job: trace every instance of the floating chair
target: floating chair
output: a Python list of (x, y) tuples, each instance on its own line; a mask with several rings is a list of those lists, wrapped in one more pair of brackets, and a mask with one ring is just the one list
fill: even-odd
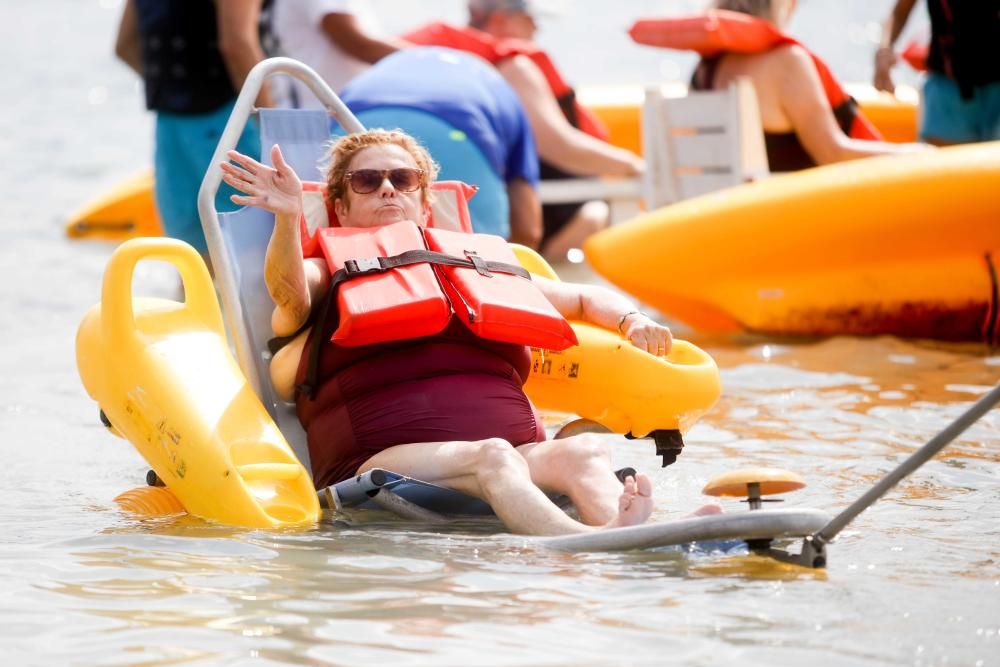
[[(295, 413), (294, 405), (280, 400), (270, 383), (268, 368), (270, 357), (266, 343), (272, 336), (270, 321), (273, 306), (263, 280), (265, 250), (273, 228), (273, 215), (251, 206), (231, 213), (218, 213), (214, 206), (216, 192), (221, 183), (221, 171), (212, 167), (206, 174), (199, 196), (199, 206), (227, 325), (243, 372), (302, 464), (309, 470), (309, 456), (305, 435)], [(675, 457), (681, 446), (680, 433), (711, 407), (720, 393), (717, 368), (709, 356), (691, 344), (679, 340), (674, 357), (662, 361), (646, 355), (656, 377), (636, 378), (631, 384), (653, 386), (656, 379), (655, 397), (635, 391), (610, 392), (601, 408), (593, 407), (580, 416), (602, 423), (609, 428), (638, 437), (653, 436), (665, 457)], [(269, 162), (270, 146), (280, 143), (284, 157), (306, 183), (305, 189), (313, 193), (322, 191), (321, 177), (320, 166), (330, 139), (330, 116), (347, 132), (363, 131), (363, 126), (331, 90), (309, 68), (291, 59), (275, 58), (258, 65), (247, 80), (213, 159), (213, 167), (225, 158), (250, 118), (252, 101), (266, 76), (281, 72), (295, 76), (307, 84), (330, 111), (260, 109), (257, 113), (262, 142), (262, 161)], [(464, 196), (437, 196), (431, 226), (472, 231)], [(369, 498), (374, 488), (391, 489), (364, 475), (335, 486), (335, 491), (340, 500), (361, 498), (352, 489), (361, 488)], [(380, 471), (374, 477), (392, 479), (391, 492), (407, 500), (411, 487), (424, 498), (428, 485)], [(307, 225), (334, 224), (321, 198), (306, 198), (307, 219), (314, 213), (319, 221), (307, 220)], [(605, 331), (604, 345), (611, 343), (616, 350), (615, 361), (628, 365), (639, 352), (621, 344), (619, 336)], [(658, 405), (670, 401), (673, 409), (662, 411), (657, 425), (635, 405)], [(518, 250), (523, 263), (548, 266), (529, 250)], [(551, 394), (551, 377), (537, 382), (540, 392)], [(552, 361), (536, 363), (551, 375)], [(455, 193), (456, 185), (447, 183), (438, 186)], [(561, 382), (574, 384), (567, 369)], [(615, 400), (633, 401), (631, 405), (616, 405)], [(483, 504), (477, 498), (470, 508)], [(673, 390), (659, 385), (674, 385)]]
[[(219, 214), (213, 206), (222, 175), (217, 168), (250, 118), (254, 99), (266, 76), (283, 71), (307, 82), (347, 131), (362, 131), (361, 125), (311, 70), (289, 59), (271, 59), (251, 71), (199, 192), (199, 205), (222, 305), (221, 310), (205, 265), (191, 246), (169, 239), (139, 239), (126, 242), (114, 253), (105, 276), (103, 301), (86, 317), (78, 338), (78, 364), (89, 393), (98, 401), (107, 427), (132, 442), (153, 468), (152, 483), (164, 485), (191, 514), (223, 523), (259, 527), (312, 524), (318, 519), (320, 498), (331, 508), (370, 506), (388, 509), (404, 517), (432, 520), (454, 515), (483, 515), (492, 511), (482, 500), (389, 471), (372, 470), (317, 492), (312, 483), (306, 438), (292, 405), (281, 400), (271, 385), (268, 373), (271, 303), (263, 278), (264, 255), (273, 227), (273, 215), (255, 207)], [(708, 354), (681, 340), (666, 360), (642, 353), (613, 333), (574, 322), (581, 345), (564, 353), (536, 350), (528, 392), (540, 407), (572, 411), (616, 433), (653, 438), (666, 464), (676, 458), (682, 444), (681, 432), (712, 406), (719, 394), (718, 370)], [(319, 167), (329, 136), (329, 117), (324, 111), (262, 109), (257, 112), (266, 161), (271, 144), (279, 143), (287, 160), (304, 179), (307, 234), (316, 224), (337, 224), (324, 203)], [(135, 263), (145, 259), (167, 260), (180, 270), (187, 300), (132, 299), (131, 278)], [(661, 528), (617, 529), (597, 542), (550, 543), (553, 548), (588, 549), (611, 540), (619, 548), (635, 548), (665, 537), (727, 535), (727, 531), (666, 532)], [(455, 196), (438, 196), (431, 224), (471, 231), (463, 187), (444, 183)], [(816, 514), (795, 514), (793, 524), (754, 519), (757, 535), (803, 534), (804, 526), (816, 528)], [(522, 248), (518, 258), (534, 273), (555, 276), (540, 257)], [(138, 498), (128, 493), (122, 505), (159, 507), (163, 498)], [(229, 354), (231, 340), (238, 362)]]

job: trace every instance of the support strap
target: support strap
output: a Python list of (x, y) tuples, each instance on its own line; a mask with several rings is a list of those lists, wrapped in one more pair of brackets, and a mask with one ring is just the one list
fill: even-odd
[(414, 249), (389, 257), (382, 256), (349, 260), (344, 263), (344, 267), (333, 274), (319, 314), (318, 324), (319, 330), (314, 332), (305, 381), (296, 386), (296, 390), (314, 400), (318, 385), (317, 379), (320, 353), (324, 341), (334, 323), (329, 322), (330, 312), (337, 290), (342, 283), (358, 277), (382, 273), (394, 269), (427, 262), (432, 265), (474, 269), (481, 274), (491, 277), (493, 272), (519, 276), (531, 280), (529, 272), (521, 266), (504, 262), (484, 260), (472, 251), (468, 260), (443, 253), (422, 249)]
[(482, 275), (489, 276), (491, 272), (515, 275), (530, 280), (530, 274), (522, 266), (501, 262), (484, 260), (472, 251), (465, 251), (469, 257), (465, 259), (434, 251), (423, 249), (414, 249), (389, 257), (383, 256), (349, 260), (345, 262), (343, 269), (337, 271), (331, 279), (331, 284), (360, 276), (372, 274), (421, 263), (428, 263), (435, 265), (474, 269)]

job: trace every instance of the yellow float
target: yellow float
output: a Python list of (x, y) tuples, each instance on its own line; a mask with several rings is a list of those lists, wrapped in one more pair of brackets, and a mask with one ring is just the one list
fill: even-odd
[(598, 273), (650, 305), (697, 328), (718, 331), (744, 330), (791, 335), (881, 334), (949, 340), (997, 341), (997, 283), (995, 261), (1000, 245), (1000, 141), (907, 155), (852, 161), (779, 176), (684, 201), (644, 215), (596, 235), (585, 244), (585, 256)]
[[(79, 329), (76, 344), (78, 369), (84, 386), (116, 433), (128, 438), (189, 513), (226, 524), (256, 527), (310, 525), (318, 519), (319, 503), (309, 474), (297, 459), (231, 356), (216, 295), (203, 260), (190, 245), (170, 239), (133, 239), (116, 248), (104, 275), (101, 303), (87, 313)], [(149, 259), (169, 262), (180, 271), (187, 300), (183, 303), (165, 299), (132, 298), (132, 275), (137, 261)]]
[[(184, 508), (192, 514), (225, 524), (258, 527), (309, 525), (318, 519), (318, 499), (310, 477), (233, 359), (224, 333), (219, 306), (205, 265), (196, 251), (182, 242), (165, 239), (133, 239), (118, 247), (108, 264), (100, 303), (87, 313), (77, 335), (77, 364), (87, 393), (97, 402), (110, 428), (133, 444)], [(540, 409), (575, 413), (618, 433), (655, 437), (661, 450), (660, 434), (680, 434), (715, 403), (721, 391), (718, 369), (710, 356), (689, 343), (678, 340), (669, 356), (661, 359), (640, 351), (612, 332), (574, 322), (580, 345), (561, 353), (536, 350), (526, 391)], [(140, 260), (168, 261), (180, 271), (187, 301), (132, 297), (131, 286), (134, 267)], [(138, 490), (125, 495), (119, 503), (130, 511), (148, 514), (160, 507), (175, 508), (161, 497), (147, 498)], [(522, 247), (517, 253), (531, 272), (556, 277), (549, 266), (534, 252)]]
[[(612, 432), (642, 437), (657, 431), (685, 431), (715, 403), (721, 390), (717, 365), (707, 353), (687, 341), (675, 340), (668, 357), (655, 357), (638, 349), (613, 332), (581, 322), (572, 322), (579, 344), (561, 352), (532, 349), (532, 369), (524, 390), (536, 405), (544, 409), (575, 414), (600, 424)], [(519, 262), (531, 273), (558, 281), (558, 276), (539, 254), (526, 247), (514, 245)]]

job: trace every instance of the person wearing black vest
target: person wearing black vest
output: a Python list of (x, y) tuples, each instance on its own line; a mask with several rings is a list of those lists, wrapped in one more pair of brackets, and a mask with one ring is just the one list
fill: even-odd
[[(926, 63), (928, 74), (924, 84), (920, 136), (922, 140), (939, 145), (996, 140), (1000, 139), (1000, 0), (927, 0), (931, 29), (931, 40)], [(898, 0), (884, 26), (881, 43), (875, 57), (875, 87), (881, 90), (895, 91), (889, 70), (896, 61), (893, 45), (904, 27), (916, 0)]]
[[(197, 210), (197, 193), (241, 86), (251, 68), (264, 57), (258, 27), (262, 3), (258, 0), (186, 0), (182, 2), (166, 2), (162, 0), (127, 0), (116, 40), (116, 54), (144, 79), (146, 107), (156, 113), (155, 157), (154, 162), (156, 203), (166, 235), (188, 242), (206, 256), (207, 249)], [(259, 136), (255, 126), (249, 122), (240, 142), (240, 151), (259, 152)], [(233, 191), (219, 191), (218, 204), (220, 210), (232, 209), (229, 198)], [(270, 105), (265, 91), (257, 101), (259, 106)]]

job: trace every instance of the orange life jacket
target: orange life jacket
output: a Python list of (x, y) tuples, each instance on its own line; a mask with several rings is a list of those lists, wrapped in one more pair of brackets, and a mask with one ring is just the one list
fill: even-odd
[(577, 343), (575, 332), (523, 270), (506, 241), (497, 236), (420, 227), (410, 220), (374, 228), (324, 228), (317, 232), (317, 246), (331, 273), (331, 294), (336, 293), (339, 321), (331, 340), (342, 346), (358, 346), (434, 335), (444, 330), (454, 316), (480, 338), (562, 351)]
[(516, 55), (524, 55), (530, 58), (540, 69), (567, 119), (573, 126), (590, 135), (605, 141), (609, 139), (609, 132), (601, 120), (591, 111), (577, 102), (574, 90), (564, 80), (547, 54), (531, 42), (517, 39), (499, 39), (485, 32), (469, 27), (460, 28), (436, 21), (401, 36), (407, 41), (417, 45), (447, 47), (475, 54), (495, 65)]
[(861, 113), (853, 99), (844, 90), (825, 63), (795, 39), (783, 33), (769, 22), (743, 13), (723, 10), (712, 10), (699, 15), (653, 19), (639, 19), (629, 30), (630, 37), (637, 43), (674, 49), (694, 51), (705, 57), (713, 57), (727, 52), (742, 53), (760, 53), (785, 45), (797, 45), (806, 49), (813, 61), (822, 83), (826, 97), (832, 110), (840, 118), (844, 108), (852, 107), (851, 121), (845, 130), (853, 139), (882, 140), (880, 133)]

